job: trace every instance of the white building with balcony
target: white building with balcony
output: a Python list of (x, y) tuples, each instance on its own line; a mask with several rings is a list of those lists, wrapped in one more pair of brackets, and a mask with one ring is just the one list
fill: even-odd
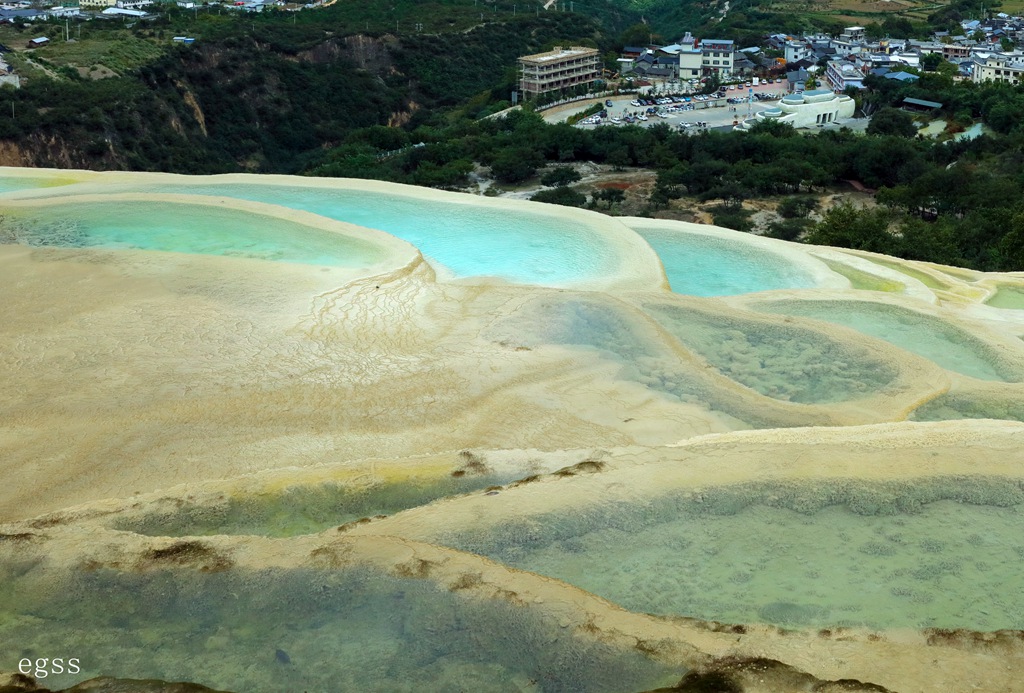
[(705, 75), (716, 74), (720, 80), (731, 76), (734, 68), (733, 64), (734, 42), (730, 40), (714, 39), (704, 39), (699, 43), (702, 54), (702, 69)]
[(864, 89), (863, 83), (864, 74), (854, 63), (844, 60), (838, 61), (828, 61), (826, 70), (825, 77), (829, 87), (836, 92), (842, 92), (851, 87), (858, 89)]
[(994, 53), (975, 56), (971, 77), (972, 81), (980, 83), (987, 81), (1008, 83), (1014, 85), (1024, 83), (1024, 56), (1018, 55), (1008, 55)]
[(812, 57), (814, 53), (810, 46), (806, 42), (793, 40), (785, 41), (783, 52), (786, 63), (795, 63), (801, 60)]

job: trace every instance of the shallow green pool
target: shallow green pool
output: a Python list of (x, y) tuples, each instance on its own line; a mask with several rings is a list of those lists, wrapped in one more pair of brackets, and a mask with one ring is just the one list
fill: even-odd
[(966, 331), (940, 319), (902, 307), (872, 302), (846, 301), (781, 301), (759, 305), (760, 310), (823, 320), (846, 326), (870, 336), (885, 340), (899, 347), (928, 359), (949, 370), (984, 380), (1015, 382), (1021, 380), (1021, 374), (1001, 363), (993, 349)]
[(429, 503), (438, 499), (505, 484), (515, 479), (517, 475), (486, 473), (434, 479), (409, 479), (401, 482), (376, 484), (360, 487), (327, 484), (292, 488), (281, 492), (225, 497), (222, 501), (211, 504), (194, 504), (186, 502), (168, 511), (153, 510), (138, 516), (116, 522), (113, 528), (154, 536), (201, 536), (223, 534), (247, 534), (282, 537), (314, 533), (349, 522), (390, 514)]
[(641, 691), (675, 682), (682, 672), (654, 663), (638, 652), (618, 652), (591, 639), (581, 638), (535, 609), (450, 592), (426, 580), (394, 577), (371, 569), (238, 571), (158, 570), (136, 575), (102, 569), (83, 572), (71, 578), (49, 583), (45, 574), (8, 564), (0, 568), (5, 588), (0, 595), (0, 668), (13, 672), (22, 657), (78, 657), (83, 671), (76, 676), (50, 676), (44, 683), (61, 687), (99, 675), (194, 682), (229, 691), (379, 691), (383, 693), (425, 691)]
[(998, 308), (1015, 309), (1024, 309), (1024, 287), (1016, 287), (1003, 285), (998, 290), (986, 303), (991, 306)]
[(58, 179), (46, 177), (36, 177), (9, 175), (3, 175), (2, 167), (0, 169), (0, 194), (11, 192), (44, 188), (56, 187), (75, 183), (76, 181), (68, 179)]
[(663, 304), (647, 304), (644, 308), (686, 346), (699, 354), (726, 376), (766, 396), (785, 401), (804, 403), (830, 403), (865, 397), (883, 388), (895, 379), (897, 373), (891, 366), (856, 346), (849, 346), (809, 329), (783, 324), (772, 324)]
[(916, 409), (912, 414), (911, 419), (917, 421), (940, 421), (966, 419), (998, 419), (1024, 422), (1024, 396), (1018, 392), (1009, 392), (997, 395), (982, 395), (970, 393), (950, 392), (934, 399)]
[(565, 580), (632, 610), (740, 623), (761, 622), (800, 627), (863, 626), (874, 628), (930, 627), (983, 629), (1024, 628), (1024, 574), (1018, 569), (1024, 554), (1024, 494), (1018, 482), (962, 478), (941, 481), (867, 486), (849, 481), (821, 488), (752, 485), (624, 503), (597, 504), (584, 512), (544, 516), (487, 531), (450, 532), (437, 538), (445, 544), (484, 554), (513, 566)]

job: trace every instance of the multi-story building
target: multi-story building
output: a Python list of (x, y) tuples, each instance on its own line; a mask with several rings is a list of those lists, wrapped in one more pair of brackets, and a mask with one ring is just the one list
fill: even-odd
[(942, 48), (942, 55), (947, 61), (954, 62), (958, 62), (969, 59), (972, 53), (972, 48), (969, 46), (952, 43), (950, 44), (944, 44)]
[(802, 41), (791, 40), (784, 43), (784, 56), (786, 63), (795, 63), (806, 58), (810, 58), (813, 54), (811, 47), (806, 42)]
[(1016, 85), (1024, 83), (1024, 56), (1017, 55), (1011, 56), (992, 53), (994, 54), (980, 55), (975, 58), (971, 77), (972, 81), (977, 82), (991, 81), (996, 82), (1004, 82)]
[(843, 60), (841, 61), (836, 60), (827, 62), (826, 75), (826, 80), (830, 88), (836, 92), (843, 92), (846, 88), (851, 87), (862, 89), (863, 85), (864, 73), (851, 62)]
[(840, 39), (832, 39), (828, 44), (835, 50), (835, 54), (840, 57), (845, 57), (860, 52), (863, 48), (862, 43), (858, 41), (851, 41)]
[(601, 60), (597, 49), (585, 47), (576, 47), (564, 48), (557, 45), (552, 51), (518, 58), (520, 73), (520, 89), (527, 95), (534, 95), (568, 88), (582, 84), (587, 84), (599, 79), (601, 72)]
[(702, 69), (705, 74), (715, 74), (720, 78), (728, 78), (733, 73), (733, 62), (734, 42), (730, 40), (714, 39), (704, 39), (699, 42), (702, 55)]
[(865, 27), (853, 26), (855, 27), (847, 27), (840, 35), (840, 39), (857, 42), (864, 41), (866, 37), (866, 31)]
[(680, 43), (680, 50), (678, 54), (678, 74), (680, 79), (688, 80), (698, 78), (702, 76), (703, 68), (703, 52), (697, 45), (693, 36), (688, 31)]

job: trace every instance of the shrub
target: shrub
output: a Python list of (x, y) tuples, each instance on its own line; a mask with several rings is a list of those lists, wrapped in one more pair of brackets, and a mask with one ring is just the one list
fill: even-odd
[(541, 177), (541, 183), (546, 186), (552, 187), (559, 186), (565, 186), (581, 180), (581, 175), (574, 169), (570, 167), (557, 167), (549, 170)]
[(586, 196), (567, 186), (560, 186), (551, 189), (543, 190), (533, 195), (530, 199), (534, 201), (543, 202), (567, 206), (582, 207), (586, 202)]

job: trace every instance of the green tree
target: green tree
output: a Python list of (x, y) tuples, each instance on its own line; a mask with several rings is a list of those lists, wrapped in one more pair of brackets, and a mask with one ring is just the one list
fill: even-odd
[(916, 33), (913, 25), (910, 20), (904, 17), (898, 17), (890, 16), (883, 21), (881, 27), (883, 32), (888, 36), (900, 38), (912, 38)]
[(935, 71), (940, 63), (944, 62), (943, 56), (939, 53), (930, 53), (921, 57), (920, 63), (922, 68), (927, 71)]
[(881, 109), (872, 116), (866, 130), (868, 134), (883, 135), (893, 135), (903, 137), (914, 137), (917, 133), (917, 129), (914, 124), (912, 116), (904, 111), (890, 107)]
[(891, 215), (884, 208), (860, 209), (848, 204), (841, 204), (828, 210), (821, 221), (813, 227), (807, 238), (807, 242), (814, 244), (842, 247), (888, 254), (898, 254), (896, 238), (889, 230)]
[(621, 33), (619, 37), (619, 43), (623, 46), (646, 46), (651, 43), (657, 43), (661, 41), (660, 35), (654, 34), (650, 26), (645, 23), (638, 23), (628, 28)]
[(985, 122), (997, 132), (1005, 134), (1010, 132), (1020, 121), (1019, 117), (1020, 111), (1018, 102), (1000, 101), (993, 104), (985, 116)]
[(607, 206), (610, 208), (623, 202), (625, 198), (625, 191), (615, 188), (606, 188), (596, 192), (593, 196), (595, 203), (599, 201), (607, 203)]
[(553, 168), (543, 174), (541, 178), (541, 183), (546, 186), (552, 187), (559, 186), (564, 186), (581, 180), (581, 176), (574, 168), (564, 166)]
[(781, 216), (787, 219), (800, 218), (805, 217), (818, 206), (818, 201), (816, 198), (804, 196), (795, 196), (786, 198), (779, 204), (778, 211)]
[(540, 191), (531, 197), (530, 199), (534, 201), (576, 207), (582, 207), (586, 202), (586, 196), (567, 186), (561, 186)]
[(753, 211), (745, 209), (740, 206), (725, 204), (727, 205), (719, 205), (711, 208), (712, 217), (715, 225), (740, 231), (751, 231), (751, 226), (750, 218)]
[(782, 221), (771, 224), (766, 235), (770, 237), (788, 241), (797, 241), (807, 230), (811, 223), (809, 219), (797, 218), (795, 219), (786, 219)]
[(502, 183), (516, 183), (524, 181), (536, 173), (535, 157), (532, 151), (519, 148), (506, 149), (499, 152), (491, 163), (491, 172), (495, 179)]
[(1019, 271), (1024, 270), (1024, 214), (1018, 206), (1018, 212), (1013, 216), (1011, 227), (1008, 232), (999, 242), (1000, 260), (1000, 269), (1007, 271)]

